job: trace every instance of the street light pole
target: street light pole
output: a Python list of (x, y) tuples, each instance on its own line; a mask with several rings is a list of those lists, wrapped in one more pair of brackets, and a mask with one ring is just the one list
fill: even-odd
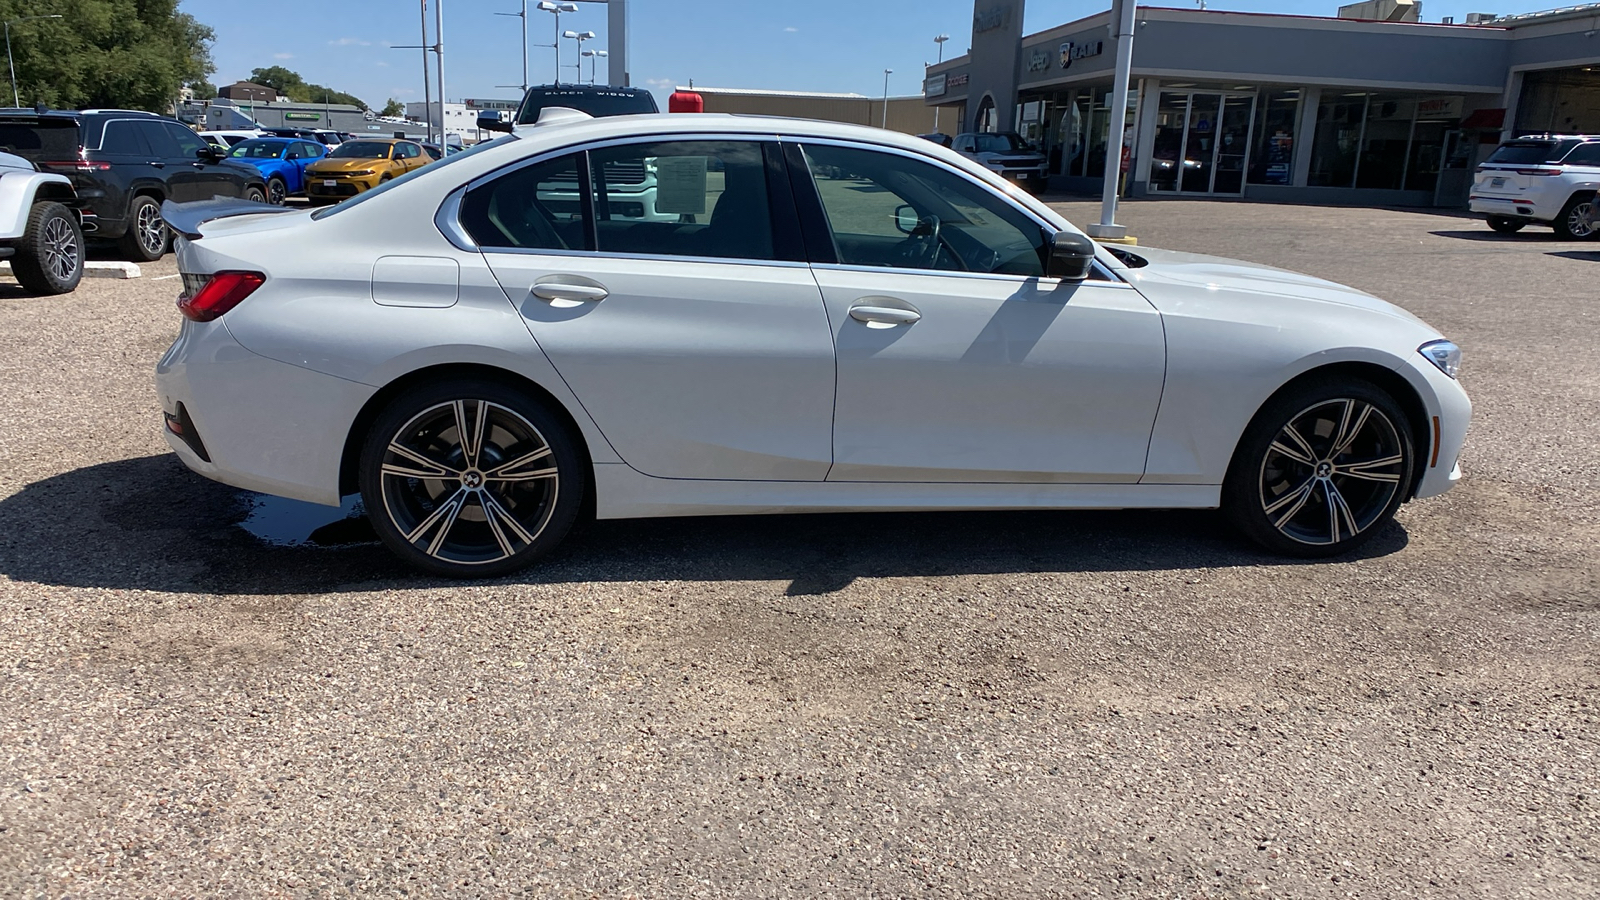
[(543, 11), (550, 12), (555, 16), (555, 42), (551, 45), (555, 50), (555, 79), (554, 84), (560, 84), (560, 40), (563, 35), (558, 17), (564, 12), (570, 13), (576, 12), (578, 8), (574, 2), (554, 2), (554, 0), (540, 0), (536, 8)]
[(17, 85), (9, 33), (10, 26), (13, 22), (18, 23), (41, 19), (59, 19), (64, 17), (59, 14), (29, 16), (5, 21), (4, 26), (9, 71), (14, 97), (14, 106), (20, 108), (20, 97)]
[(596, 84), (598, 58), (603, 58), (608, 56), (608, 52), (604, 50), (581, 50), (581, 56), (591, 58), (591, 85)]
[(439, 133), (440, 154), (447, 157), (449, 150), (447, 138), (445, 105), (446, 101), (444, 67), (443, 18), (442, 8), (443, 0), (435, 0), (435, 10), (436, 14), (435, 27), (436, 73), (438, 81), (438, 93), (440, 100), (441, 119)]
[(1117, 23), (1113, 98), (1105, 164), (1101, 217), (1099, 223), (1087, 225), (1086, 231), (1092, 237), (1119, 240), (1126, 237), (1127, 227), (1115, 224), (1115, 219), (1128, 100), (1137, 0), (1114, 0), (1114, 19)]
[(425, 139), (431, 141), (433, 136), (431, 118), (431, 94), (426, 25), (427, 0), (421, 0), (420, 6), (421, 18), (421, 43), (420, 47), (423, 69), (425, 128)]
[[(943, 44), (949, 40), (949, 34), (939, 34), (933, 39), (937, 46), (938, 50), (938, 59), (936, 64), (942, 63)], [(939, 133), (939, 119), (940, 109), (939, 105), (935, 104), (934, 132)]]
[(576, 82), (581, 84), (581, 58), (584, 54), (582, 47), (583, 42), (594, 38), (598, 35), (592, 31), (586, 31), (580, 32), (569, 30), (563, 33), (561, 37), (576, 40), (579, 52), (580, 61), (574, 65), (577, 72)]
[(882, 111), (881, 128), (886, 129), (887, 127), (888, 97), (889, 77), (894, 70), (886, 68), (884, 72), (883, 110)]
[(528, 58), (528, 43), (527, 0), (522, 0), (522, 7), (520, 13), (495, 13), (495, 15), (521, 18), (522, 32), (522, 80), (521, 89), (525, 94), (529, 85)]

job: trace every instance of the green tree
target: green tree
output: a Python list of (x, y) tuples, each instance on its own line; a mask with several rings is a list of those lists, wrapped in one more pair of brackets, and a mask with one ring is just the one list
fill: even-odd
[(59, 14), (60, 19), (42, 19), (12, 24), (11, 37), (18, 95), (25, 106), (41, 102), (53, 108), (117, 107), (166, 112), (177, 98), (182, 85), (202, 82), (214, 70), (208, 49), (214, 32), (190, 15), (178, 11), (179, 0), (13, 0), (0, 0), (0, 17), (10, 20), (36, 15)]
[(379, 115), (386, 117), (403, 117), (405, 114), (404, 106), (396, 99), (390, 98), (380, 112)]
[(279, 93), (296, 102), (307, 103), (347, 104), (356, 106), (364, 110), (369, 108), (367, 104), (355, 96), (320, 85), (305, 82), (300, 74), (281, 66), (253, 69), (247, 81), (273, 88)]
[(216, 99), (218, 92), (216, 86), (205, 80), (192, 82), (188, 85), (194, 99), (199, 100), (205, 100)]

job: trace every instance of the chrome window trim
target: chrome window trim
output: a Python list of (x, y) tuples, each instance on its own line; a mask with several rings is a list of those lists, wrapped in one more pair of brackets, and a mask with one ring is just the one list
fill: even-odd
[[(465, 193), (525, 168), (573, 154), (623, 145), (697, 140), (793, 143), (801, 145), (813, 143), (890, 153), (932, 164), (979, 187), (993, 197), (1017, 209), (1049, 233), (1058, 231), (1057, 227), (1001, 191), (944, 160), (886, 144), (768, 132), (754, 133), (689, 132), (626, 136), (572, 144), (536, 153), (481, 175), (456, 188), (444, 200), (434, 218), (436, 227), (453, 246), (464, 251), (593, 258), (598, 257), (639, 260), (680, 261), (792, 267), (813, 265), (842, 271), (925, 273), (1012, 280), (1018, 283), (1038, 277), (877, 266), (859, 266), (721, 257), (705, 257), (528, 248), (481, 247), (459, 223), (460, 209)], [(1107, 280), (1101, 282), (1092, 278), (1080, 283), (1108, 284), (1133, 289), (1125, 279), (1097, 259), (1093, 263), (1095, 271)]]
[(681, 263), (699, 265), (734, 265), (788, 268), (808, 268), (808, 263), (795, 261), (721, 257), (698, 257), (656, 254), (646, 254), (611, 252), (607, 253), (579, 250), (552, 250), (533, 248), (514, 248), (488, 247), (475, 250), (484, 254), (500, 254), (520, 256), (541, 256), (596, 260), (648, 261), (667, 263)]
[(1061, 279), (1047, 276), (1025, 276), (1002, 273), (991, 273), (925, 269), (912, 269), (889, 266), (878, 266), (832, 263), (811, 264), (812, 269), (832, 271), (947, 277), (1006, 282), (1020, 285), (1030, 282), (1061, 284), (1093, 285), (1132, 290), (1132, 285), (1113, 277), (1114, 273), (1106, 270), (1097, 260), (1094, 264), (1096, 271), (1108, 277), (1104, 279), (1087, 278), (1078, 282), (1066, 282)]

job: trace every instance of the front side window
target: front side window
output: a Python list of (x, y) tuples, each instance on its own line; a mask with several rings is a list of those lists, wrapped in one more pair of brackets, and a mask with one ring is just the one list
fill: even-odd
[(580, 176), (582, 153), (518, 168), (468, 192), (463, 199), (460, 216), (462, 227), (484, 248), (548, 250), (590, 250)]
[(186, 158), (195, 158), (199, 152), (206, 148), (207, 144), (192, 131), (178, 124), (173, 123), (163, 125), (179, 148), (179, 156)]
[(803, 150), (832, 234), (838, 260), (843, 264), (1043, 277), (1047, 248), (1045, 230), (1027, 215), (978, 184), (927, 162), (885, 152), (823, 145), (808, 145)]
[(603, 252), (743, 259), (772, 259), (774, 244), (762, 145), (755, 141), (666, 141), (612, 146), (589, 152), (598, 249)]

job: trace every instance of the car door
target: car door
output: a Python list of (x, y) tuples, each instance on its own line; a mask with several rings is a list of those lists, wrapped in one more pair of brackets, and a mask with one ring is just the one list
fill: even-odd
[(151, 153), (150, 161), (146, 164), (162, 182), (167, 198), (180, 202), (208, 199), (203, 190), (200, 170), (189, 163), (197, 161), (183, 157), (181, 149), (171, 133), (160, 120), (152, 119), (137, 120), (137, 127)]
[(397, 175), (406, 173), (422, 166), (425, 162), (422, 149), (419, 145), (407, 142), (401, 142), (395, 145), (395, 158), (399, 164), (400, 170)]
[(206, 143), (193, 131), (175, 122), (161, 122), (162, 127), (168, 131), (178, 148), (178, 159), (173, 161), (172, 168), (185, 163), (197, 173), (197, 188), (199, 199), (211, 199), (215, 197), (239, 198), (244, 195), (245, 188), (255, 169), (246, 164), (227, 162), (209, 153)]
[(325, 157), (328, 151), (322, 144), (306, 141), (297, 141), (292, 145), (289, 156), (293, 170), (292, 179), (288, 189), (293, 193), (304, 190), (306, 168), (311, 164)]
[[(1165, 346), (1160, 316), (1139, 293), (1101, 269), (1096, 280), (1068, 284), (1043, 276), (1050, 230), (1037, 218), (977, 179), (956, 169), (904, 151), (810, 142), (788, 150), (804, 221), (827, 232), (813, 246), (813, 268), (835, 333), (838, 378), (831, 481), (968, 482), (1137, 482), (1141, 477), (1164, 378)], [(807, 176), (818, 171), (845, 171), (852, 177), (832, 180)]]
[[(816, 283), (804, 262), (791, 197), (784, 186), (777, 147), (749, 140), (638, 141), (523, 165), (470, 188), (461, 202), (461, 219), (544, 352), (624, 461), (643, 474), (668, 478), (823, 481), (830, 464), (834, 368), (832, 337)], [(653, 168), (654, 189), (641, 196), (636, 176)], [(631, 186), (627, 195), (607, 191), (608, 179)]]

